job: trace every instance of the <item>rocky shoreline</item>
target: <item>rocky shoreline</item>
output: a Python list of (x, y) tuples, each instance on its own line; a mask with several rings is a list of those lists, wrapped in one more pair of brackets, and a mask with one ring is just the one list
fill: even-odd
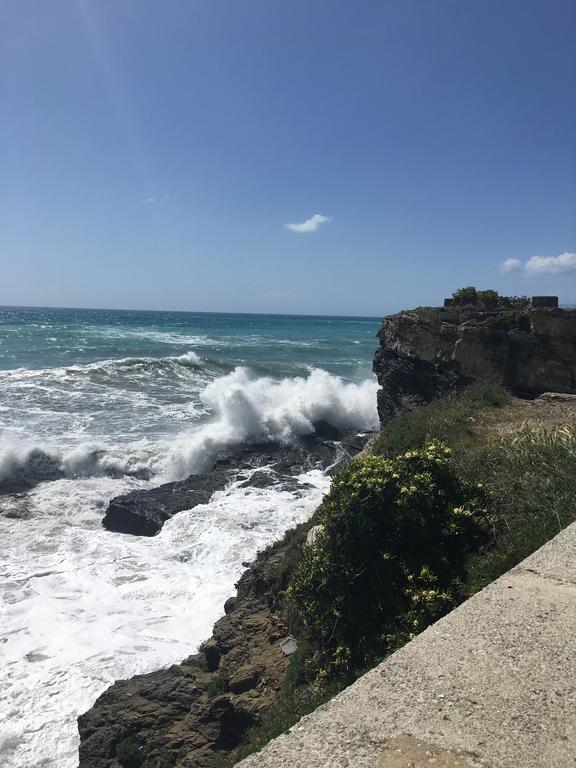
[(354, 451), (355, 441), (354, 436), (344, 436), (328, 424), (322, 422), (316, 425), (316, 430), (312, 435), (302, 438), (290, 445), (267, 443), (234, 446), (218, 452), (211, 471), (190, 475), (187, 479), (168, 483), (149, 489), (139, 489), (111, 499), (102, 522), (103, 526), (110, 531), (137, 535), (152, 536), (158, 533), (166, 521), (179, 512), (207, 503), (215, 492), (222, 490), (232, 482), (241, 481), (243, 487), (265, 487), (278, 485), (285, 489), (292, 488), (297, 482), (297, 476), (314, 469), (334, 471)]
[[(196, 654), (169, 668), (115, 682), (77, 722), (80, 736), (79, 768), (119, 768), (118, 753), (124, 749), (142, 751), (137, 763), (145, 768), (167, 768), (172, 765), (206, 768), (231, 755), (249, 729), (278, 702), (290, 655), (296, 647), (283, 616), (284, 562), (294, 547), (303, 546), (308, 529), (315, 523), (313, 517), (257, 556), (237, 582), (237, 595), (225, 602), (225, 615), (215, 624), (213, 633)], [(219, 455), (213, 473), (193, 476), (184, 481), (126, 495), (110, 502), (103, 524), (111, 530), (154, 535), (171, 515), (204, 502), (200, 499), (235, 479), (257, 488), (274, 483), (285, 489), (298, 483), (298, 475), (315, 467), (331, 474), (351, 459), (367, 442), (369, 435), (338, 435), (326, 425), (320, 425), (317, 434), (293, 446), (264, 445), (241, 447)]]
[(116, 759), (117, 747), (129, 739), (147, 751), (143, 765), (158, 768), (171, 765), (210, 766), (218, 756), (228, 755), (238, 745), (247, 729), (272, 707), (280, 691), (288, 660), (281, 647), (289, 635), (277, 600), (266, 577), (267, 570), (281, 554), (280, 550), (259, 558), (244, 573), (237, 585), (243, 599), (233, 598), (226, 603), (227, 614), (215, 624), (212, 636), (196, 654), (169, 668), (117, 682), (101, 696), (90, 710), (79, 718), (80, 748), (80, 768), (111, 768), (119, 765)]

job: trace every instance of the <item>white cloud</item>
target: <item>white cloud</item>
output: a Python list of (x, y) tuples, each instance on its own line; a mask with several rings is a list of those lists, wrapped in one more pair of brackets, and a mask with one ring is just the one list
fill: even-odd
[(521, 261), (513, 258), (509, 258), (502, 262), (499, 266), (501, 272), (506, 273), (517, 270), (517, 269), (521, 268)]
[(142, 200), (141, 199), (141, 204), (143, 205), (147, 205), (154, 204), (158, 201), (156, 197), (149, 197)]
[(304, 233), (317, 231), (321, 225), (332, 221), (332, 218), (319, 214), (314, 214), (312, 217), (301, 223), (293, 223), (285, 224), (285, 228), (296, 233)]
[(560, 274), (572, 272), (576, 272), (576, 253), (570, 253), (566, 252), (557, 256), (534, 256), (527, 260), (524, 266), (527, 273), (531, 275), (542, 274)]
[(523, 262), (519, 259), (511, 258), (507, 259), (499, 264), (499, 270), (503, 273), (508, 273), (514, 271), (521, 270), (529, 276), (538, 275), (576, 273), (576, 253), (565, 252), (557, 256), (534, 256)]

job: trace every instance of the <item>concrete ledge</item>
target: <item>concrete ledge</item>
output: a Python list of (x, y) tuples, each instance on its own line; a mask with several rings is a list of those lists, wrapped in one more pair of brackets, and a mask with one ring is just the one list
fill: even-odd
[(406, 766), (485, 766), (489, 768), (576, 768), (576, 527), (575, 523), (529, 558), (426, 631), (258, 753), (239, 763), (242, 768), (400, 768)]

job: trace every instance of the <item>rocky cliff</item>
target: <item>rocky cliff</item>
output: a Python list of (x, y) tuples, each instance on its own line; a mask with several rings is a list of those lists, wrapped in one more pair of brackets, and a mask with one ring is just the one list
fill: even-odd
[(373, 366), (381, 387), (378, 394), (378, 411), (382, 424), (398, 412), (416, 407), (445, 394), (449, 391), (482, 379), (490, 379), (500, 382), (518, 396), (533, 398), (547, 391), (576, 393), (576, 309), (568, 309), (527, 307), (522, 309), (484, 309), (468, 305), (439, 308), (419, 308), (386, 317), (379, 332), (380, 346), (376, 353)]

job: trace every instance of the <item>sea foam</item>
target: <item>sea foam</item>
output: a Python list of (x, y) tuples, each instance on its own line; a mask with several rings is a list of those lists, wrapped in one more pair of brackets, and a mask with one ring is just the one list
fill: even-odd
[(145, 354), (37, 370), (15, 369), (0, 373), (3, 397), (0, 473), (0, 484), (35, 486), (27, 495), (0, 498), (0, 539), (10, 544), (0, 549), (2, 632), (0, 640), (0, 761), (2, 768), (73, 768), (77, 763), (77, 718), (113, 681), (170, 664), (188, 656), (208, 634), (241, 571), (241, 564), (291, 526), (309, 517), (330, 482), (320, 471), (307, 474), (297, 490), (242, 488), (240, 481), (213, 497), (209, 504), (179, 513), (152, 539), (110, 533), (101, 528), (101, 521), (111, 497), (208, 468), (220, 448), (244, 442), (273, 441), (287, 443), (312, 433), (319, 422), (327, 422), (342, 430), (367, 430), (377, 426), (374, 379), (353, 383), (314, 368), (306, 376), (262, 377), (240, 367), (221, 377), (222, 369), (190, 348), (203, 349), (191, 335), (181, 356), (178, 348), (159, 352), (158, 358)]
[[(358, 383), (347, 382), (323, 370), (313, 369), (308, 376), (278, 379), (254, 376), (247, 368), (239, 367), (229, 374), (215, 379), (200, 392), (200, 399), (210, 417), (199, 424), (193, 408), (188, 410), (195, 427), (175, 434), (170, 441), (153, 442), (142, 440), (113, 445), (103, 440), (72, 440), (65, 446), (25, 439), (6, 441), (0, 449), (0, 492), (23, 490), (41, 483), (65, 478), (108, 477), (128, 476), (149, 479), (153, 477), (157, 483), (186, 478), (189, 474), (209, 470), (219, 449), (244, 443), (267, 442), (289, 443), (299, 437), (312, 434), (317, 423), (325, 421), (341, 431), (377, 429), (375, 402), (377, 382), (370, 380)], [(197, 365), (195, 352), (187, 352), (185, 356), (188, 365)]]
[(31, 496), (31, 506), (42, 513), (20, 522), (0, 517), (0, 535), (10, 541), (10, 550), (0, 551), (0, 568), (6, 575), (2, 583), (4, 644), (0, 644), (0, 764), (5, 768), (73, 768), (78, 764), (76, 720), (113, 681), (173, 664), (193, 652), (209, 634), (242, 569), (241, 562), (311, 514), (329, 483), (317, 470), (301, 477), (301, 490), (251, 489), (235, 484), (214, 496), (210, 503), (176, 515), (154, 539), (106, 533), (98, 524), (108, 499), (117, 492), (131, 489), (137, 481), (115, 481), (108, 478), (57, 481), (41, 485)]
[(326, 422), (343, 431), (376, 429), (378, 421), (375, 406), (377, 383), (371, 379), (358, 384), (345, 382), (323, 370), (312, 370), (309, 376), (279, 379), (252, 376), (248, 369), (239, 367), (229, 374), (213, 381), (201, 393), (200, 397), (214, 415), (210, 423), (176, 440), (169, 454), (165, 469), (165, 479), (172, 480), (181, 479), (192, 473), (206, 470), (213, 460), (216, 452), (223, 447), (248, 442), (290, 442), (298, 437), (313, 434), (317, 423)]

